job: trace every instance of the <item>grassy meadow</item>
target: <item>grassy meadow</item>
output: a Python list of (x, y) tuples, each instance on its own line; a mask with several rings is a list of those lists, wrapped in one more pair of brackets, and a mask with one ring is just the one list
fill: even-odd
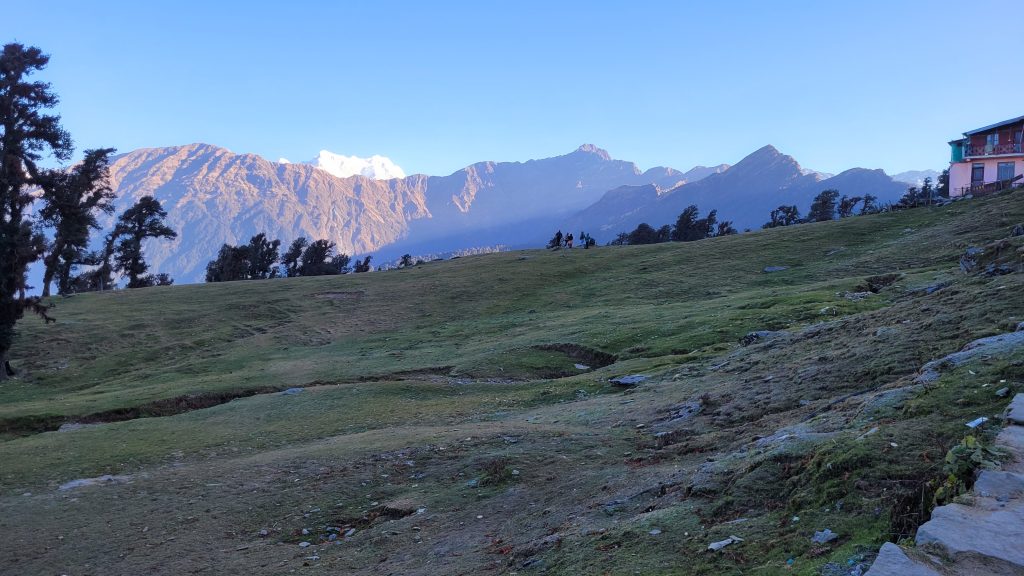
[[(964, 421), (999, 414), (1008, 400), (993, 393), (1000, 386), (1024, 389), (1024, 349), (984, 358), (948, 371), (926, 387), (913, 383), (921, 366), (981, 337), (1012, 331), (1024, 318), (1024, 275), (970, 276), (957, 269), (963, 249), (1005, 238), (1024, 217), (1024, 196), (1018, 193), (930, 208), (760, 231), (698, 242), (567, 250), (532, 250), (474, 256), (380, 273), (126, 290), (53, 299), (56, 325), (23, 319), (12, 359), (21, 376), (0, 386), (0, 538), (6, 543), (0, 573), (9, 574), (379, 574), (818, 574), (827, 563), (859, 563), (885, 541), (909, 536), (926, 515), (947, 451), (967, 434)], [(866, 278), (887, 273), (895, 280), (877, 293), (863, 293)], [(628, 390), (609, 383), (610, 378), (642, 373), (648, 380)], [(834, 543), (813, 545), (809, 537), (826, 527), (841, 535)], [(61, 490), (66, 482), (109, 475), (116, 478), (94, 485)], [(711, 553), (706, 546), (732, 534), (744, 541)], [(739, 338), (758, 329), (777, 332), (743, 347)], [(999, 424), (995, 418), (980, 434), (988, 438)]]

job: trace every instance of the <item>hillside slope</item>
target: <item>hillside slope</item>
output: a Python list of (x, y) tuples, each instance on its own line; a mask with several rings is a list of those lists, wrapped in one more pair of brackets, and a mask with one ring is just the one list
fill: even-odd
[[(329, 573), (816, 574), (826, 562), (848, 567), (865, 561), (883, 541), (909, 536), (925, 518), (945, 453), (968, 432), (963, 423), (983, 415), (992, 419), (976, 432), (983, 441), (993, 435), (1006, 402), (994, 389), (1024, 387), (1024, 349), (983, 349), (958, 364), (941, 364), (926, 386), (916, 380), (922, 366), (982, 337), (1013, 331), (1024, 318), (1024, 274), (968, 276), (958, 270), (963, 249), (1004, 238), (1024, 217), (1020, 193), (938, 207), (856, 218), (689, 243), (491, 254), (372, 274), (144, 289), (55, 299), (57, 325), (23, 320), (12, 360), (24, 373), (0, 390), (0, 536), (8, 545), (0, 573), (62, 573), (87, 565), (98, 573)], [(635, 387), (614, 386), (608, 380), (637, 373), (647, 378)], [(705, 549), (732, 534), (744, 539), (716, 554)], [(812, 535), (827, 528), (840, 536), (827, 544), (811, 543)], [(763, 273), (765, 266), (789, 266), (781, 272)], [(1010, 238), (1011, 255), (1024, 241)]]

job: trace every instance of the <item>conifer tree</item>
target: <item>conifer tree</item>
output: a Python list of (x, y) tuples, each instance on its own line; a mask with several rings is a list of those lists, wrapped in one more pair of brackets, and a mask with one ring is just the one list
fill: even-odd
[(173, 239), (177, 237), (177, 233), (165, 224), (163, 220), (167, 214), (158, 201), (151, 196), (144, 196), (121, 215), (111, 235), (115, 242), (114, 255), (115, 269), (128, 278), (128, 288), (135, 288), (151, 286), (159, 283), (160, 278), (147, 275), (148, 267), (142, 252), (142, 242), (147, 238), (160, 238)]
[(0, 381), (14, 374), (7, 359), (13, 341), (15, 325), (27, 308), (48, 318), (38, 298), (25, 297), (27, 265), (39, 258), (42, 238), (34, 232), (27, 210), (33, 200), (30, 189), (41, 184), (43, 172), (37, 164), (46, 154), (60, 160), (68, 160), (72, 152), (71, 137), (61, 126), (59, 116), (46, 112), (57, 104), (58, 100), (48, 83), (28, 80), (28, 76), (45, 68), (50, 59), (37, 48), (12, 43), (4, 45), (0, 58)]
[(71, 289), (71, 273), (74, 266), (84, 262), (85, 254), (89, 241), (90, 230), (99, 228), (98, 213), (113, 213), (112, 201), (115, 195), (107, 182), (110, 156), (115, 150), (109, 149), (86, 150), (83, 161), (69, 170), (49, 170), (43, 175), (41, 184), (43, 204), (40, 213), (41, 222), (54, 230), (54, 237), (44, 258), (43, 297), (49, 297), (52, 283), (56, 277), (59, 294), (67, 294)]

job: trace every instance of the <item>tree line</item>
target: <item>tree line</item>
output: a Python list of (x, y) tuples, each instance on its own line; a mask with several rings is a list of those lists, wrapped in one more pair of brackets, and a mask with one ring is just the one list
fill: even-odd
[(841, 196), (838, 190), (831, 189), (822, 191), (812, 201), (806, 217), (801, 217), (799, 209), (796, 205), (782, 205), (770, 211), (769, 220), (761, 227), (767, 229), (805, 223), (827, 221), (855, 216), (897, 211), (935, 204), (949, 198), (948, 170), (944, 170), (939, 176), (937, 185), (933, 185), (931, 178), (925, 178), (920, 187), (914, 186), (909, 187), (906, 193), (895, 203), (879, 204), (877, 197), (870, 194), (862, 196)]
[[(114, 194), (108, 183), (111, 148), (86, 150), (83, 161), (69, 168), (45, 168), (40, 163), (47, 155), (60, 162), (69, 162), (75, 149), (70, 135), (61, 125), (59, 116), (50, 112), (60, 101), (48, 83), (28, 79), (45, 68), (50, 59), (37, 48), (11, 43), (4, 45), (0, 57), (0, 381), (14, 374), (8, 360), (16, 323), (29, 310), (49, 322), (54, 321), (42, 296), (28, 296), (27, 273), (29, 266), (41, 259), (44, 267), (43, 296), (48, 296), (54, 282), (60, 294), (113, 287), (114, 271), (127, 278), (129, 289), (173, 282), (166, 274), (151, 275), (141, 250), (145, 238), (174, 238), (177, 234), (162, 222), (166, 214), (156, 199), (147, 195), (119, 216), (100, 250), (89, 251), (91, 233), (100, 229), (99, 216), (113, 213)], [(91, 269), (75, 275), (83, 265)]]
[[(207, 264), (205, 281), (212, 282), (267, 279), (285, 277), (317, 276), (370, 272), (372, 256), (368, 255), (361, 260), (357, 259), (353, 262), (348, 254), (336, 251), (337, 246), (334, 242), (322, 239), (310, 242), (305, 236), (295, 239), (284, 254), (280, 253), (281, 240), (269, 240), (264, 232), (251, 237), (248, 244), (237, 246), (223, 244), (216, 258)], [(400, 267), (413, 265), (411, 255), (405, 254), (402, 259)]]
[(701, 219), (697, 205), (690, 205), (678, 216), (674, 225), (664, 225), (657, 229), (646, 223), (641, 223), (633, 231), (619, 233), (615, 239), (611, 241), (608, 245), (629, 245), (652, 244), (672, 241), (679, 242), (689, 242), (709, 238), (737, 234), (738, 231), (730, 220), (718, 221), (718, 211), (713, 209)]

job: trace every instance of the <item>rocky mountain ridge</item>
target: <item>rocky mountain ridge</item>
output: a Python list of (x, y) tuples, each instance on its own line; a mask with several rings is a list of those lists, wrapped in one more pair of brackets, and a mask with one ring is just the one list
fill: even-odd
[[(385, 179), (358, 174), (339, 178), (323, 167), (305, 163), (272, 162), (254, 154), (239, 154), (206, 143), (181, 146), (141, 149), (117, 156), (111, 165), (111, 183), (117, 194), (118, 213), (146, 194), (158, 198), (168, 212), (168, 223), (180, 233), (175, 241), (151, 242), (145, 247), (153, 270), (168, 272), (180, 282), (202, 281), (205, 266), (223, 243), (240, 244), (261, 231), (286, 243), (299, 236), (332, 239), (341, 251), (351, 254), (376, 253), (381, 258), (495, 245), (528, 246), (544, 241), (556, 227), (591, 229), (601, 242), (638, 222), (667, 223), (687, 205), (695, 202), (703, 209), (718, 208), (722, 217), (734, 219), (740, 227), (757, 224), (780, 202), (803, 204), (819, 190), (834, 184), (852, 192), (863, 186), (881, 186), (889, 197), (901, 189), (880, 171), (849, 171), (823, 181), (818, 173), (806, 172), (791, 158), (768, 146), (735, 165), (697, 166), (685, 172), (664, 166), (642, 170), (632, 162), (613, 159), (608, 152), (589, 143), (566, 155), (522, 162), (479, 162), (446, 176), (415, 175)], [(334, 160), (323, 155), (318, 158), (328, 165)]]

